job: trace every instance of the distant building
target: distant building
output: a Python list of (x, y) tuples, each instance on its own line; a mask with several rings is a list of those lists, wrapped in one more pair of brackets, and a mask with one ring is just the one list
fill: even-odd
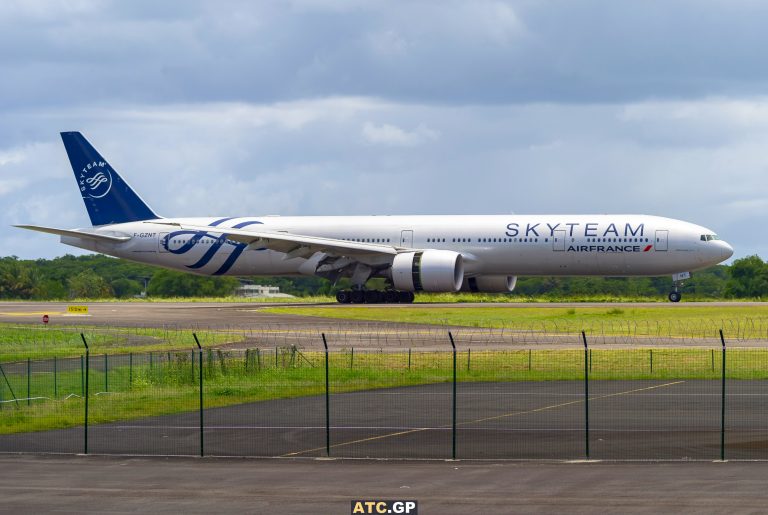
[(280, 293), (280, 288), (276, 286), (254, 285), (246, 284), (237, 288), (235, 292), (236, 296), (247, 297), (291, 297), (291, 295)]

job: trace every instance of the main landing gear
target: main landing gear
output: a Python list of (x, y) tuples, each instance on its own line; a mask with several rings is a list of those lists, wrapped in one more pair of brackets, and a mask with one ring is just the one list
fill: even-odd
[(378, 291), (380, 290), (342, 290), (336, 293), (336, 301), (342, 304), (363, 304), (381, 304), (383, 303), (392, 304), (396, 303), (405, 304), (413, 303), (415, 297), (413, 292), (392, 290)]
[(690, 272), (682, 272), (673, 275), (673, 291), (669, 293), (668, 297), (671, 302), (676, 303), (681, 301), (682, 295), (681, 289), (682, 289), (685, 280), (690, 279), (691, 275)]

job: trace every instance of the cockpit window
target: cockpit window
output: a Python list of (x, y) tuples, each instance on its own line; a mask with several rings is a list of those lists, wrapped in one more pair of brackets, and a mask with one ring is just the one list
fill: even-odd
[(713, 234), (707, 234), (705, 235), (701, 235), (700, 237), (701, 241), (708, 241), (719, 240), (719, 238), (717, 235)]

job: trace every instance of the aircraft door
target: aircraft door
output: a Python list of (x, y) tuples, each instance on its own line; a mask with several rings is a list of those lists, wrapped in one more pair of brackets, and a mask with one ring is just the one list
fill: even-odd
[(413, 246), (413, 230), (401, 230), (400, 247), (410, 248), (414, 247)]
[(166, 253), (168, 252), (167, 248), (169, 235), (168, 233), (159, 233), (158, 238), (158, 244), (157, 253)]
[(655, 242), (654, 247), (656, 251), (668, 251), (668, 236), (669, 230), (657, 230), (655, 233)]
[(564, 230), (555, 230), (553, 233), (553, 251), (565, 251), (566, 231)]

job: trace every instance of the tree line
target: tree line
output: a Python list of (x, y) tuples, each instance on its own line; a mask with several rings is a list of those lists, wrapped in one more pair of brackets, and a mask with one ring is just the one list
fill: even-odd
[[(336, 290), (350, 286), (346, 279), (335, 285), (316, 277), (285, 278), (281, 277), (208, 277), (173, 271), (100, 255), (66, 256), (51, 259), (23, 260), (13, 256), (0, 259), (0, 299), (65, 300), (75, 298), (107, 299), (137, 297), (144, 292), (151, 297), (219, 297), (232, 295), (237, 287), (244, 281), (256, 284), (279, 286), (282, 292), (298, 296), (321, 295), (333, 295)], [(519, 279), (513, 295), (561, 297), (565, 298), (592, 295), (613, 295), (623, 297), (642, 297), (665, 296), (671, 289), (671, 278), (526, 277)], [(692, 279), (686, 282), (685, 294), (703, 298), (757, 298), (768, 297), (768, 264), (756, 255), (733, 261), (733, 265), (720, 265), (694, 273)]]

